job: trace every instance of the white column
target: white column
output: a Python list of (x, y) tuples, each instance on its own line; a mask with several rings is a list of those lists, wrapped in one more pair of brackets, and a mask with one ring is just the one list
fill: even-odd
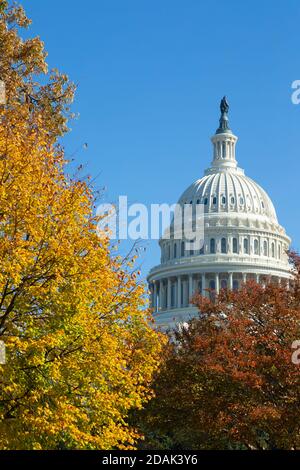
[(153, 305), (154, 312), (157, 312), (157, 283), (158, 282), (154, 281), (154, 290)]
[(260, 278), (259, 274), (256, 274), (256, 283), (259, 284)]
[(189, 275), (189, 279), (188, 292), (189, 300), (188, 298), (189, 306), (193, 306), (192, 305), (190, 301), (193, 294), (193, 275)]
[(243, 278), (243, 283), (246, 283), (247, 281), (247, 274), (245, 273), (242, 274)]
[(167, 309), (169, 310), (171, 307), (171, 280), (172, 279), (168, 278), (167, 283)]
[(214, 145), (214, 159), (217, 159), (217, 144), (216, 143), (212, 144)]
[(181, 307), (184, 307), (185, 305), (185, 294), (186, 296), (185, 283), (186, 285), (185, 279), (182, 279), (181, 286), (181, 292), (182, 290), (181, 297), (182, 295)]
[(181, 276), (178, 276), (177, 281), (177, 308), (181, 308)]
[(159, 310), (162, 310), (163, 306), (163, 282), (161, 279), (159, 282)]
[(220, 289), (219, 282), (219, 273), (216, 273), (215, 276), (215, 290), (216, 294), (219, 294)]
[(231, 272), (227, 273), (229, 274), (229, 289), (232, 290), (233, 290), (233, 273)]
[(154, 286), (152, 282), (150, 283), (149, 283), (150, 299), (150, 308), (154, 309)]
[(202, 273), (202, 286), (201, 295), (204, 296), (206, 295), (205, 289), (206, 287), (206, 280), (205, 273)]

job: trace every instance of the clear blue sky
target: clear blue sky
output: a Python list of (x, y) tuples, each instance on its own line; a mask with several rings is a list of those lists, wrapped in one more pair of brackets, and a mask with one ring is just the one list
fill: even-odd
[[(89, 146), (87, 151), (79, 150), (74, 154), (79, 163), (86, 163), (86, 172), (97, 178), (97, 187), (107, 186), (105, 200), (115, 202), (119, 194), (128, 195), (129, 202), (158, 203), (165, 202), (174, 203), (187, 186), (201, 176), (211, 160), (210, 138), (218, 124), (220, 98), (226, 93), (231, 106), (230, 117), (231, 128), (238, 137), (237, 156), (240, 166), (268, 192), (274, 202), (279, 220), (293, 240), (293, 247), (300, 249), (299, 229), (300, 107), (291, 103), (291, 83), (300, 77), (300, 3), (295, 0), (282, 2), (254, 0), (247, 2), (234, 1), (162, 0), (90, 0), (86, 2), (70, 0), (22, 0), (22, 4), (33, 21), (30, 34), (42, 36), (48, 53), (49, 65), (67, 73), (78, 85), (74, 110), (80, 112), (80, 118), (72, 124), (72, 131), (64, 140), (67, 154), (71, 154), (86, 141)], [(156, 242), (151, 242), (143, 259), (143, 275), (147, 274), (148, 269), (159, 261), (159, 252)]]

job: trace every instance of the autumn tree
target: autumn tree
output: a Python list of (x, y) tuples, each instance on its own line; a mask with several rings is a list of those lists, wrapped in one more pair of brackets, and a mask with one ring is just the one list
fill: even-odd
[(200, 316), (190, 322), (188, 328), (176, 333), (176, 342), (171, 342), (166, 349), (164, 366), (157, 378), (155, 387), (156, 397), (142, 414), (138, 416), (140, 426), (146, 434), (146, 442), (140, 446), (159, 448), (208, 449), (300, 449), (300, 362), (291, 360), (300, 356), (300, 352), (292, 349), (294, 342), (300, 339), (300, 267), (299, 256), (291, 254), (295, 269), (295, 278), (290, 286), (267, 283), (265, 287), (250, 281), (241, 287), (239, 291), (223, 290), (214, 301), (198, 295), (193, 299), (200, 312)]
[(6, 103), (0, 106), (0, 338), (6, 345), (6, 364), (0, 366), (0, 449), (32, 449), (79, 448), (104, 449), (133, 447), (138, 435), (137, 431), (128, 425), (127, 417), (130, 410), (141, 407), (151, 396), (151, 378), (158, 366), (160, 347), (160, 337), (149, 324), (149, 315), (145, 309), (145, 291), (128, 265), (133, 259), (124, 260), (112, 255), (107, 235), (100, 238), (96, 232), (97, 220), (93, 215), (94, 196), (88, 181), (68, 177), (65, 170), (66, 162), (63, 151), (57, 144), (57, 138), (66, 132), (74, 88), (65, 75), (54, 72), (48, 75), (44, 47), (39, 38), (22, 40), (18, 31), (30, 23), (21, 7), (9, 7), (6, 1), (0, 1), (0, 77), (6, 87)]

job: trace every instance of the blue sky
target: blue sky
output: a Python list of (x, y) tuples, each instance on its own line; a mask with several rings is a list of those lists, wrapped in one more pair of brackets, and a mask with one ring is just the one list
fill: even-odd
[[(78, 164), (85, 163), (85, 172), (96, 178), (97, 188), (107, 187), (103, 201), (115, 203), (119, 194), (128, 196), (129, 203), (174, 203), (188, 185), (203, 175), (204, 169), (208, 167), (212, 156), (210, 138), (218, 126), (220, 97), (226, 94), (230, 103), (230, 126), (238, 137), (237, 156), (240, 166), (268, 192), (274, 202), (279, 220), (293, 240), (293, 247), (300, 249), (299, 187), (300, 107), (291, 103), (291, 83), (300, 78), (299, 40), (300, 4), (295, 0), (281, 2), (254, 0), (247, 2), (234, 1), (160, 0), (90, 0), (86, 3), (72, 0), (23, 0), (22, 3), (33, 22), (29, 35), (41, 35), (49, 54), (48, 63), (66, 73), (78, 86), (74, 110), (80, 113), (80, 118), (71, 124), (72, 131), (64, 140), (67, 155), (75, 154)], [(160, 259), (156, 241), (146, 243), (147, 249), (141, 260), (143, 276)], [(88, 150), (81, 149), (84, 142), (88, 142)]]

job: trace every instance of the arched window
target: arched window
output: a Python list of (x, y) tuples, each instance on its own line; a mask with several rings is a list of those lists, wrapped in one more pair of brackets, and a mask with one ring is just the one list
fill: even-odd
[(183, 240), (181, 243), (181, 256), (184, 257), (185, 253), (185, 244)]
[(210, 253), (214, 254), (216, 250), (215, 249), (215, 239), (211, 239), (210, 242)]
[(275, 246), (274, 242), (272, 242), (271, 247), (272, 257), (275, 258)]
[(227, 253), (227, 247), (226, 238), (222, 238), (221, 241), (221, 253)]
[(263, 245), (264, 249), (264, 256), (268, 256), (268, 245), (266, 240), (265, 240)]
[(235, 198), (232, 196), (230, 200), (231, 204), (233, 205), (235, 202)]
[(214, 196), (212, 201), (213, 205), (216, 205), (217, 203), (217, 198), (218, 197)]
[(204, 205), (207, 205), (208, 203), (208, 199), (206, 196), (204, 199)]
[(169, 243), (168, 248), (168, 258), (170, 261), (171, 257), (171, 248)]
[(174, 247), (174, 258), (177, 258), (177, 245), (175, 242)]
[(247, 238), (244, 238), (244, 243), (243, 241), (244, 248), (244, 252), (245, 254), (249, 254), (249, 243)]
[(279, 244), (278, 249), (278, 258), (281, 259), (281, 247)]
[(254, 242), (254, 254), (258, 255), (259, 253), (259, 243), (257, 239), (255, 239)]
[(227, 280), (223, 279), (221, 281), (221, 289), (227, 289)]
[(233, 290), (238, 290), (239, 286), (238, 280), (233, 280)]
[(226, 197), (224, 196), (223, 195), (221, 201), (224, 206), (226, 203)]
[(233, 253), (238, 253), (238, 242), (237, 238), (233, 238), (232, 243), (232, 249)]

